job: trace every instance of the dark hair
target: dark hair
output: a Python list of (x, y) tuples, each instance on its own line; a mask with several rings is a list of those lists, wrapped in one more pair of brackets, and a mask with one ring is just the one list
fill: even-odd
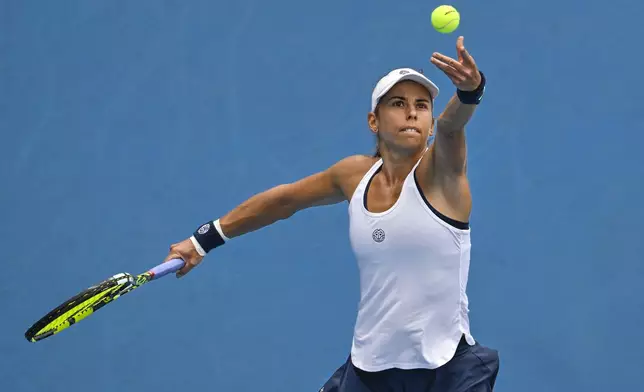
[[(381, 156), (380, 150), (379, 147), (379, 136), (380, 135), (376, 134), (376, 149), (374, 153), (373, 157), (378, 158), (382, 157)], [(375, 116), (377, 117), (378, 115), (379, 108), (380, 104), (378, 103), (375, 108), (374, 111)]]
[(378, 145), (377, 147), (376, 145), (376, 150), (373, 156), (373, 157), (380, 158), (381, 156), (379, 149)]

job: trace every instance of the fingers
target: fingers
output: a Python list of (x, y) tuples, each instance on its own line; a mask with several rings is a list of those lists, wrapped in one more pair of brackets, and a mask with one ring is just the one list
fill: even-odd
[(176, 277), (179, 278), (183, 276), (187, 273), (192, 269), (192, 267), (188, 260), (174, 250), (174, 244), (170, 252), (166, 257), (163, 262), (167, 262), (173, 259), (180, 259), (184, 261), (185, 262), (184, 266), (175, 273)]
[(163, 261), (163, 262), (167, 262), (172, 259), (179, 257), (178, 253), (176, 251), (176, 246), (177, 248), (178, 244), (172, 244), (170, 247), (168, 255), (167, 255)]
[(185, 263), (183, 267), (177, 271), (176, 276), (178, 278), (180, 278), (184, 276), (188, 273), (199, 264), (203, 258), (200, 256), (196, 256), (194, 257), (190, 256), (184, 257), (181, 256), (177, 257), (183, 259)]
[(457, 40), (457, 52), (459, 57), (459, 61), (461, 61), (464, 65), (469, 66), (474, 66), (475, 64), (474, 60), (467, 50), (464, 46), (464, 37), (460, 36)]
[(172, 259), (180, 259), (185, 262), (184, 266), (175, 273), (176, 277), (180, 278), (184, 276), (192, 270), (197, 265), (201, 262), (202, 258), (201, 256), (197, 254), (190, 240), (188, 239), (170, 246), (170, 250), (163, 262), (166, 262)]
[(458, 83), (459, 83), (462, 78), (460, 74), (457, 71), (446, 64), (434, 59), (432, 59), (432, 63), (433, 63), (447, 75), (453, 82)]
[(176, 276), (177, 278), (181, 278), (184, 276), (194, 268), (194, 265), (186, 261), (185, 265), (179, 270), (176, 272)]
[(475, 62), (473, 58), (465, 48), (463, 48), (461, 52), (461, 55), (463, 63), (464, 64), (470, 67), (474, 67), (475, 66)]
[(459, 36), (457, 40), (456, 47), (457, 54), (458, 56), (459, 62), (463, 62), (463, 56), (464, 46), (463, 44), (464, 38), (463, 36)]
[(188, 273), (201, 262), (201, 256), (196, 259), (191, 257), (185, 257), (181, 259), (183, 259), (185, 263), (183, 267), (176, 272), (176, 278), (180, 278), (184, 276)]
[[(439, 53), (434, 53), (432, 56), (432, 62), (437, 65), (444, 64), (453, 69), (464, 75), (467, 75), (467, 68), (462, 64), (458, 61), (452, 58)], [(434, 62), (434, 60), (438, 60), (438, 62)]]
[(435, 57), (431, 57), (431, 62), (444, 72), (456, 85), (462, 82), (466, 79), (466, 75), (459, 71), (449, 63), (447, 63)]

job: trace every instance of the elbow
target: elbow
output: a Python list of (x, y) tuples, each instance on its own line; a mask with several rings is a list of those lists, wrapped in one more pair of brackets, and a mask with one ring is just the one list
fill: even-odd
[(274, 189), (276, 193), (275, 204), (273, 208), (277, 218), (281, 220), (289, 218), (295, 214), (298, 210), (298, 205), (296, 197), (289, 184), (284, 184), (278, 186)]

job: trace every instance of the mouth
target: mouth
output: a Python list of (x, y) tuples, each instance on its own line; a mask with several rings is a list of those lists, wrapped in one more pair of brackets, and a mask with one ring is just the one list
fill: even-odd
[(401, 133), (410, 133), (421, 134), (421, 130), (415, 127), (407, 127), (400, 130)]

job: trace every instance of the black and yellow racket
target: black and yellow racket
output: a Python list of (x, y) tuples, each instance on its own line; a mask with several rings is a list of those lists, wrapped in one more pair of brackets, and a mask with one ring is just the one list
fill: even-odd
[(49, 337), (62, 331), (77, 323), (118, 298), (151, 281), (177, 271), (184, 266), (184, 261), (180, 259), (172, 259), (136, 276), (126, 273), (119, 273), (97, 284), (87, 288), (58, 306), (31, 326), (25, 333), (26, 339), (31, 342), (36, 342)]

